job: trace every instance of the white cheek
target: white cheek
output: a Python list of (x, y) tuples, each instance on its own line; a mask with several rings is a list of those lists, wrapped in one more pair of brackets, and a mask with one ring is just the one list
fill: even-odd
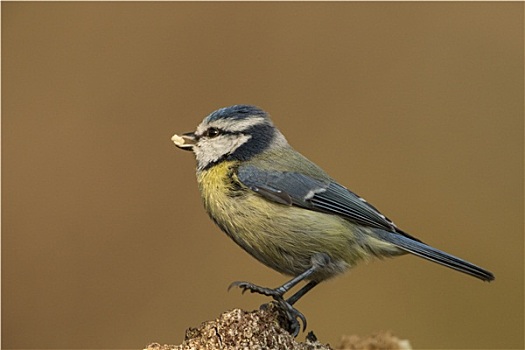
[(243, 135), (236, 137), (232, 137), (229, 142), (226, 142), (230, 145), (230, 149), (228, 153), (232, 153), (249, 140), (251, 139), (251, 136), (249, 135)]
[(203, 168), (207, 165), (218, 160), (224, 156), (232, 153), (249, 140), (252, 136), (248, 135), (242, 135), (238, 136), (234, 135), (224, 135), (213, 139), (202, 139), (194, 149), (199, 168)]

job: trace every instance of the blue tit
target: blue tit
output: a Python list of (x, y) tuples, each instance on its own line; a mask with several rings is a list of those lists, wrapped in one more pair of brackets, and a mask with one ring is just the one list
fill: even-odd
[[(268, 114), (258, 107), (247, 105), (235, 105), (214, 111), (204, 119), (194, 132), (173, 136), (172, 140), (179, 149), (194, 151), (197, 163), (197, 180), (204, 206), (211, 219), (236, 243), (255, 258), (272, 269), (293, 277), (290, 281), (275, 289), (261, 287), (248, 282), (237, 282), (233, 284), (243, 289), (273, 297), (289, 320), (288, 328), (296, 336), (300, 330), (299, 319), (306, 328), (306, 318), (292, 305), (320, 282), (340, 274), (360, 263), (374, 258), (393, 257), (410, 253), (486, 281), (495, 279), (492, 273), (473, 264), (432, 247), (398, 228), (394, 223), (365, 200), (338, 183), (318, 166), (293, 149), (282, 134), (274, 125)], [(309, 281), (288, 299), (283, 295), (301, 281)]]

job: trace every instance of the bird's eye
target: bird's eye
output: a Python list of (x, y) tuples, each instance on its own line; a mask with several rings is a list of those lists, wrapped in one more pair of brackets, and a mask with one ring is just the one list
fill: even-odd
[(214, 128), (210, 128), (206, 130), (205, 136), (210, 137), (208, 138), (213, 138), (219, 135), (220, 133), (220, 131), (218, 129)]

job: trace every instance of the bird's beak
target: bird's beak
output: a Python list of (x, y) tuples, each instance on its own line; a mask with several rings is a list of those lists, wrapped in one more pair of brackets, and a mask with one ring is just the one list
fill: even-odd
[(194, 133), (192, 132), (188, 132), (190, 133), (185, 133), (180, 136), (175, 134), (171, 139), (177, 147), (183, 150), (192, 151), (196, 143), (196, 138)]

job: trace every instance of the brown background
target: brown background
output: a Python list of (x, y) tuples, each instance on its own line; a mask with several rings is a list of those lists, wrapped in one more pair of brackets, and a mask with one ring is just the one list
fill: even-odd
[(488, 284), (411, 256), (357, 267), (350, 273), (319, 286), (298, 304), (321, 341), (336, 343), (342, 334), (364, 334), (390, 329), (419, 348), (523, 348), (523, 3), (2, 3), (2, 8), (2, 201), (2, 347), (7, 348), (139, 348), (152, 341), (180, 343), (185, 330), (236, 306), (252, 310), (268, 299), (225, 289), (231, 281), (242, 279), (273, 287), (287, 279), (256, 262), (221, 233), (205, 215), (196, 189), (193, 155), (177, 150), (169, 140), (173, 133), (192, 130), (206, 114), (221, 106), (250, 102), (266, 109), (294, 147), (323, 167), (335, 178), (372, 202), (404, 229), (434, 245), (494, 271), (497, 281)]

